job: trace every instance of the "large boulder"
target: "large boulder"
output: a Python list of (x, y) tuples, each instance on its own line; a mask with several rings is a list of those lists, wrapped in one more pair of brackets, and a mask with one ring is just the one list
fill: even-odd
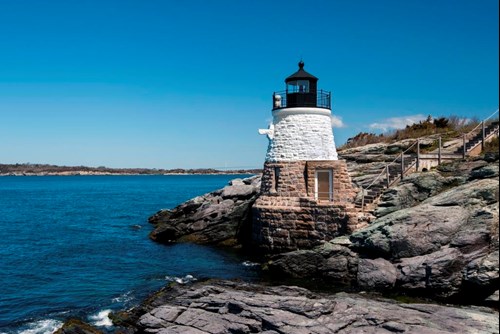
[(155, 229), (151, 232), (150, 236), (153, 240), (164, 243), (179, 242), (194, 242), (204, 244), (214, 244), (230, 246), (237, 246), (248, 243), (251, 235), (251, 207), (260, 193), (260, 175), (248, 178), (232, 180), (225, 188), (192, 199), (171, 210), (162, 210), (149, 218), (149, 222), (155, 225)]
[(393, 288), (397, 278), (397, 271), (392, 263), (382, 258), (375, 259), (360, 259), (358, 264), (357, 281), (358, 286), (362, 288), (383, 290)]
[(332, 242), (324, 243), (323, 245), (311, 250), (302, 250), (285, 253), (274, 256), (267, 264), (267, 268), (272, 275), (276, 277), (311, 278), (323, 278), (329, 281), (348, 286), (352, 284), (356, 281), (358, 264), (359, 259), (357, 254), (349, 249), (345, 244), (345, 239), (341, 236)]

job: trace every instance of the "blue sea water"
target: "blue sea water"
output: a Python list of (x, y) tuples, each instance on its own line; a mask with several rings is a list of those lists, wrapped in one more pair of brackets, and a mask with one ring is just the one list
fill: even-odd
[(151, 241), (147, 235), (152, 229), (146, 218), (163, 208), (172, 208), (186, 200), (224, 186), (231, 179), (245, 176), (225, 175), (159, 175), (155, 176), (51, 176), (29, 177), (0, 177), (0, 333), (21, 333), (25, 334), (50, 333), (69, 317), (76, 316), (100, 326), (111, 325), (107, 316), (110, 310), (119, 310), (137, 304), (150, 293), (172, 280), (190, 278), (238, 278), (253, 280), (258, 278), (257, 268), (244, 264), (245, 259), (236, 254), (209, 247), (190, 244), (161, 245)]

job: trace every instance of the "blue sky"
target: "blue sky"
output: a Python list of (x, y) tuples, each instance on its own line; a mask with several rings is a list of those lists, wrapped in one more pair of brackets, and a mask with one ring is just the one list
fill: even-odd
[(22, 0), (0, 0), (0, 163), (42, 163), (118, 167), (183, 168), (261, 168), (267, 148), (267, 139), (256, 132), (271, 121), (272, 92), (284, 89), (284, 78), (296, 71), (298, 62), (302, 57), (307, 71), (319, 77), (319, 87), (333, 92), (333, 113), (339, 122), (334, 131), (336, 143), (340, 145), (360, 131), (381, 131), (404, 125), (406, 119), (417, 120), (428, 115), (439, 116), (487, 117), (498, 108), (499, 71), (498, 64), (498, 0), (406, 0), (249, 1), (87, 0), (36, 1)]

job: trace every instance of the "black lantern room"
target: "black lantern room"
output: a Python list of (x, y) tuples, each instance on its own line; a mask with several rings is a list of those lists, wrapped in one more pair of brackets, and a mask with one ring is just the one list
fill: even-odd
[(318, 78), (309, 73), (304, 70), (304, 62), (301, 60), (298, 64), (299, 70), (285, 79), (286, 87), (286, 91), (282, 92), (275, 92), (273, 95), (273, 110), (276, 109), (298, 107), (317, 107), (330, 109), (330, 92), (317, 89), (317, 84)]

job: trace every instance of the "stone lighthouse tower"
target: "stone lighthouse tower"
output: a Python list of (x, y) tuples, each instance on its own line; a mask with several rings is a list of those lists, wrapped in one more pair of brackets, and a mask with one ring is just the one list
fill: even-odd
[(331, 96), (330, 92), (317, 89), (317, 78), (304, 70), (304, 64), (301, 60), (299, 64), (299, 70), (285, 79), (286, 91), (273, 94), (273, 123), (269, 130), (261, 130), (260, 133), (267, 133), (270, 140), (266, 160), (275, 162), (280, 161), (315, 160), (337, 160), (337, 155), (331, 123)]
[(254, 218), (252, 235), (255, 245), (266, 251), (278, 252), (312, 247), (321, 242), (346, 233), (355, 222), (355, 210), (353, 200), (356, 194), (347, 171), (345, 160), (338, 160), (331, 123), (331, 93), (317, 88), (318, 79), (304, 70), (304, 63), (299, 61), (299, 70), (285, 79), (286, 91), (273, 93), (273, 123), (266, 130), (258, 130), (262, 134), (266, 134), (269, 140), (262, 180), (261, 195), (253, 207)]

